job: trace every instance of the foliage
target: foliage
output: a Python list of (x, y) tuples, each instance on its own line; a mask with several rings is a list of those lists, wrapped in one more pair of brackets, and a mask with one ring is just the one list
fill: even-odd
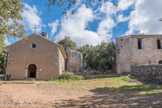
[(0, 34), (0, 53), (2, 51), (5, 43), (5, 39), (3, 35)]
[(112, 69), (112, 68), (115, 63), (115, 44), (112, 42), (108, 43), (104, 43), (100, 45), (93, 46), (87, 45), (83, 46), (78, 49), (83, 55), (84, 62), (88, 65), (87, 66), (94, 68), (101, 68), (105, 70), (106, 69)]
[(84, 79), (83, 76), (81, 76), (77, 75), (76, 77), (75, 75), (75, 80), (83, 80)]
[(0, 73), (0, 80), (5, 80), (5, 75), (1, 75)]
[[(63, 72), (65, 73), (61, 74), (58, 80), (62, 82), (63, 81), (69, 80), (67, 81), (74, 80), (82, 80), (83, 78), (83, 77), (78, 75), (74, 75), (74, 73), (70, 72)], [(50, 80), (54, 80), (56, 79), (52, 79)]]
[(64, 48), (66, 52), (67, 47), (68, 48), (72, 48), (70, 49), (76, 50), (77, 48), (77, 47), (76, 43), (71, 40), (70, 37), (66, 36), (65, 37), (63, 40), (58, 41), (58, 44), (62, 45)]
[(70, 79), (74, 79), (74, 73), (70, 72), (65, 72), (61, 75), (60, 75), (59, 79), (64, 79), (69, 80)]
[(2, 52), (0, 52), (0, 73), (4, 73), (6, 68), (7, 62), (7, 58), (8, 52), (7, 48), (3, 48)]
[(6, 36), (21, 37), (25, 35), (24, 27), (20, 22), (22, 19), (21, 14), (20, 14), (23, 10), (23, 6), (20, 2), (20, 0), (0, 0), (0, 53), (2, 50), (2, 48), (4, 44), (3, 45), (4, 41), (4, 37)]

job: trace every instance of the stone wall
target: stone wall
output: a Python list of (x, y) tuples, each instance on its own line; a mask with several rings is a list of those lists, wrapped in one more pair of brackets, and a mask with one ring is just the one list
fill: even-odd
[(138, 65), (140, 66), (135, 66), (131, 68), (131, 77), (135, 78), (141, 81), (153, 83), (162, 83), (162, 65)]
[[(154, 64), (158, 65), (159, 63), (162, 59), (162, 49), (158, 49), (157, 45), (157, 40), (160, 40), (161, 44), (162, 42), (162, 35), (130, 35), (128, 36), (117, 37), (116, 40), (116, 69), (117, 73), (128, 72), (130, 72), (132, 64), (133, 65), (137, 65), (150, 64)], [(142, 49), (138, 49), (138, 39), (142, 39), (141, 42)], [(162, 43), (161, 46), (162, 48)]]
[(82, 71), (83, 59), (82, 53), (78, 52), (79, 51), (72, 50), (69, 48), (68, 47), (66, 51), (67, 55), (67, 62), (66, 63), (67, 67), (67, 71), (76, 72), (81, 72)]

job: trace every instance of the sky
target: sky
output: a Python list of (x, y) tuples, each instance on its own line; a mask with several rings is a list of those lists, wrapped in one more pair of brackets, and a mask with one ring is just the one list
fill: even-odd
[[(86, 8), (85, 4), (85, 0), (77, 0), (77, 4), (72, 6), (71, 10), (68, 10), (66, 15), (63, 15), (64, 6), (60, 8), (56, 6), (52, 6), (51, 5), (49, 9), (47, 5), (49, 0), (21, 0), (21, 3), (24, 4), (22, 16), (23, 20), (20, 22), (24, 25), (27, 35), (30, 35), (34, 33), (33, 27), (36, 25), (38, 27), (37, 34), (44, 32), (48, 33), (49, 39), (56, 42), (62, 39), (66, 36), (69, 36), (73, 41), (77, 43), (78, 46), (82, 46), (86, 44), (95, 45), (100, 44), (106, 42), (114, 41), (116, 37), (128, 35), (143, 34), (162, 34), (162, 24), (159, 20), (162, 16), (162, 0), (108, 0), (105, 2), (98, 2), (98, 0), (93, 4), (91, 3), (89, 8)], [(7, 45), (11, 44), (19, 40), (11, 37), (6, 37), (5, 41)], [(118, 7), (114, 6), (113, 4), (118, 2)], [(71, 14), (72, 9), (75, 10), (75, 14)]]

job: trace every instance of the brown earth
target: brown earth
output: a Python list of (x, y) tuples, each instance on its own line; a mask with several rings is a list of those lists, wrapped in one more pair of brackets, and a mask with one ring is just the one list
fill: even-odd
[[(138, 85), (121, 86), (120, 88), (116, 88), (117, 85), (114, 85), (113, 82), (115, 80), (111, 80), (107, 78), (106, 79), (102, 78), (102, 79), (87, 80), (79, 81), (62, 82), (38, 81), (24, 81), (12, 82), (14, 81), (8, 82), (0, 82), (0, 108), (64, 108), (62, 107), (69, 108), (105, 108), (110, 107), (110, 108), (114, 107), (123, 108), (129, 107), (130, 108), (138, 108), (142, 107), (147, 108), (147, 107), (151, 108), (155, 107), (157, 108), (161, 108), (162, 106), (162, 97), (161, 99), (162, 94), (160, 93), (156, 96), (145, 96), (138, 94), (140, 91), (151, 90), (146, 88), (138, 89), (134, 89), (140, 86)], [(120, 80), (119, 83), (121, 82)]]

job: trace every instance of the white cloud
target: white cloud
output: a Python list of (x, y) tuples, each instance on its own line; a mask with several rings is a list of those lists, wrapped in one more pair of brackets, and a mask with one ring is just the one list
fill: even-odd
[(52, 28), (51, 35), (54, 35), (57, 30), (57, 28), (59, 25), (59, 20), (54, 21), (56, 22), (50, 23), (47, 25)]
[(100, 36), (95, 32), (88, 30), (86, 30), (87, 25), (88, 27), (88, 22), (90, 22), (94, 20), (95, 18), (94, 14), (92, 10), (93, 9), (87, 8), (83, 5), (82, 5), (74, 15), (72, 15), (69, 13), (65, 16), (62, 18), (61, 23), (61, 29), (58, 35), (55, 37), (56, 41), (57, 41), (64, 38), (64, 36), (70, 36), (72, 40), (78, 44), (78, 45), (82, 45), (87, 44), (95, 45), (101, 42), (102, 40)]
[(159, 20), (162, 16), (162, 8), (161, 3), (162, 5), (162, 0), (136, 0), (135, 8), (134, 11), (131, 12), (130, 16), (129, 29), (126, 33), (128, 36), (128, 34), (132, 34), (136, 31), (139, 31), (139, 33), (152, 34), (162, 33), (162, 22), (159, 22)]
[(34, 33), (34, 29), (33, 29), (35, 25), (38, 26), (37, 32), (40, 32), (42, 27), (42, 26), (46, 26), (42, 24), (42, 20), (38, 14), (39, 14), (37, 9), (36, 6), (34, 6), (32, 7), (25, 3), (24, 4), (23, 13), (21, 13), (22, 17), (23, 17), (23, 21), (21, 22), (26, 26), (24, 27), (28, 30), (32, 30)]
[[(133, 5), (136, 0), (120, 0), (118, 4), (118, 10), (126, 10), (132, 5)], [(141, 0), (141, 1), (142, 1), (143, 0)]]
[(128, 17), (124, 17), (123, 14), (121, 14), (117, 16), (117, 22), (119, 23), (120, 22), (124, 22), (129, 20), (129, 15)]
[[(119, 22), (123, 22), (129, 20), (129, 17), (126, 17), (121, 14), (119, 16), (115, 15), (120, 11), (123, 11), (127, 9), (132, 5), (134, 4), (134, 0), (122, 0), (121, 2), (120, 0), (118, 7), (115, 7), (112, 2), (108, 1), (109, 2), (103, 2), (101, 6), (98, 9), (94, 10), (90, 9), (92, 8), (87, 8), (83, 5), (80, 7), (79, 8), (77, 12), (73, 15), (70, 14), (71, 11), (69, 11), (67, 15), (62, 18), (60, 22), (61, 22), (60, 27), (61, 25), (61, 29), (55, 38), (56, 41), (63, 39), (66, 36), (70, 36), (72, 40), (81, 46), (82, 45), (88, 44), (95, 45), (99, 44), (104, 41), (105, 42), (107, 42), (112, 38), (113, 34), (112, 30)], [(98, 25), (97, 31), (96, 32), (89, 30), (85, 29), (88, 27), (88, 23), (91, 22), (95, 21), (96, 20), (101, 20)], [(50, 26), (53, 28), (52, 30), (52, 34), (54, 34), (56, 30), (58, 24), (56, 22), (53, 27), (52, 27), (52, 23)], [(115, 19), (118, 20), (115, 22)], [(114, 16), (115, 18), (114, 20)]]
[(107, 16), (106, 18), (102, 20), (99, 24), (98, 29), (97, 31), (100, 37), (101, 39), (102, 37), (102, 41), (106, 42), (110, 40), (112, 37), (112, 29), (115, 25), (115, 24), (112, 18)]
[(118, 7), (116, 7), (112, 4), (114, 3), (108, 2), (103, 2), (101, 8), (100, 6), (97, 10), (101, 12), (101, 13), (105, 13), (111, 15), (111, 14), (115, 14), (117, 11)]
[[(114, 3), (110, 2), (103, 2), (101, 7), (100, 7), (95, 11), (99, 13), (98, 17), (99, 15), (100, 17), (100, 14), (105, 14), (105, 17), (104, 17), (101, 15), (103, 17), (99, 18), (101, 19), (101, 23), (100, 21), (98, 28), (98, 31), (97, 31), (100, 37), (102, 37), (103, 41), (107, 42), (108, 41), (112, 38), (113, 32), (112, 30), (118, 23), (128, 21), (129, 19), (129, 17), (124, 17), (123, 14), (121, 14), (117, 16), (117, 12), (126, 10), (127, 9), (134, 4), (134, 0), (120, 0), (117, 7), (112, 4)], [(115, 19), (117, 19), (117, 21), (115, 22), (114, 18)]]

